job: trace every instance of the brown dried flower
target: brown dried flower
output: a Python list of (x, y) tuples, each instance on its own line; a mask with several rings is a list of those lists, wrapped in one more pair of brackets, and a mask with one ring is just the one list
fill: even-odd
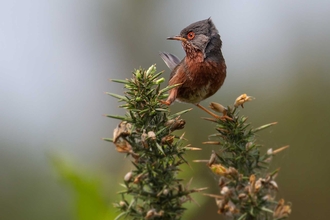
[(165, 123), (165, 126), (169, 127), (171, 131), (179, 130), (184, 128), (185, 122), (183, 119), (178, 119), (181, 117), (179, 116), (175, 118), (170, 120)]
[(223, 166), (220, 164), (211, 164), (210, 167), (211, 171), (216, 174), (223, 176), (225, 176), (227, 173), (227, 168)]
[(275, 208), (273, 216), (276, 218), (280, 219), (283, 218), (287, 218), (291, 212), (291, 206), (289, 205), (285, 205), (285, 203), (284, 199), (280, 199), (276, 208)]
[(174, 140), (175, 136), (171, 135), (168, 135), (166, 136), (161, 139), (161, 143), (164, 144), (172, 144)]
[(124, 137), (127, 136), (131, 134), (132, 125), (126, 121), (121, 121), (123, 122), (120, 122), (114, 130), (113, 135), (113, 141), (115, 144), (120, 137)]
[(116, 150), (120, 153), (132, 153), (133, 151), (132, 152), (132, 147), (127, 141), (122, 138), (120, 138), (115, 142), (114, 143), (116, 147)]
[(244, 108), (243, 104), (248, 101), (250, 101), (254, 99), (254, 97), (248, 96), (245, 94), (243, 94), (239, 96), (235, 101), (234, 105), (235, 107), (242, 106), (242, 108)]

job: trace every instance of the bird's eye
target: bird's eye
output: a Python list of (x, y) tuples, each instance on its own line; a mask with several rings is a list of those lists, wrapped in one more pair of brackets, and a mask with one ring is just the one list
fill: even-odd
[(195, 37), (195, 33), (191, 31), (191, 32), (188, 33), (187, 36), (188, 39), (191, 40)]

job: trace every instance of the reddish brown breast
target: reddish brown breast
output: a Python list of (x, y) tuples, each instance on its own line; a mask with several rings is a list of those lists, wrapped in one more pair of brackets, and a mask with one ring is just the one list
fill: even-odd
[(178, 88), (177, 97), (179, 101), (196, 104), (205, 99), (211, 96), (219, 90), (223, 83), (226, 76), (226, 67), (224, 59), (222, 57), (217, 61), (204, 60), (203, 54), (201, 52), (197, 53), (196, 52), (194, 57), (186, 57), (185, 59), (177, 69), (175, 74), (168, 84), (172, 85), (178, 83), (182, 83), (182, 85)]

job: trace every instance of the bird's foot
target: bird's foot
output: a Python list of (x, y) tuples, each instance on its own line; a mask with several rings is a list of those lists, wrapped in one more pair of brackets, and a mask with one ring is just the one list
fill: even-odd
[(217, 119), (224, 120), (222, 121), (227, 120), (233, 121), (233, 119), (227, 115), (225, 113), (223, 116), (219, 116), (219, 118)]
[(233, 121), (233, 119), (227, 115), (223, 114), (225, 115), (220, 116), (213, 113), (211, 115), (217, 119), (224, 121), (228, 120)]
[(166, 100), (167, 101), (163, 100), (160, 100), (160, 102), (161, 104), (169, 106), (171, 103), (172, 102), (170, 102)]

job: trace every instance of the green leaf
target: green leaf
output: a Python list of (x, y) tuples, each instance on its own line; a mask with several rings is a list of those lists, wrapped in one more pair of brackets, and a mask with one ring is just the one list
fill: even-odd
[(150, 79), (151, 81), (155, 79), (159, 76), (165, 72), (163, 71), (160, 72), (156, 74), (152, 77)]
[(192, 108), (188, 109), (187, 109), (176, 113), (169, 116), (168, 119), (173, 119), (180, 115), (184, 114), (192, 110)]
[(266, 212), (273, 213), (273, 211), (265, 207), (263, 207), (260, 209)]
[(119, 95), (112, 93), (106, 92), (106, 94), (118, 99), (124, 101), (128, 101), (127, 97)]
[(165, 127), (161, 128), (158, 132), (157, 130), (156, 136), (160, 135), (161, 133), (167, 129), (168, 129), (168, 127)]
[(123, 212), (119, 214), (114, 220), (118, 220), (122, 217), (128, 213), (125, 212)]
[(161, 95), (163, 93), (167, 92), (167, 91), (172, 89), (178, 86), (182, 85), (182, 83), (178, 83), (178, 84), (173, 85), (165, 87), (165, 88), (159, 91), (159, 95)]
[(162, 154), (166, 155), (165, 154), (161, 146), (156, 142), (156, 144), (157, 148), (162, 152)]
[(257, 132), (265, 129), (269, 127), (277, 124), (277, 122), (272, 122), (274, 123), (268, 123), (270, 124), (263, 125), (257, 128), (251, 130), (254, 132)]
[(102, 140), (109, 142), (113, 142), (113, 139), (111, 138), (102, 138)]
[(150, 66), (146, 72), (146, 76), (151, 75), (149, 74), (154, 74), (156, 70), (156, 65), (155, 64), (151, 66)]
[(247, 213), (244, 213), (244, 214), (240, 216), (241, 217), (237, 219), (239, 220), (241, 220), (245, 219), (246, 215), (247, 217)]
[(130, 122), (133, 120), (131, 118), (127, 118), (126, 116), (112, 115), (104, 115), (107, 117), (121, 120)]
[(163, 112), (168, 112), (168, 109), (159, 108), (155, 108), (156, 111)]
[(109, 79), (113, 82), (120, 83), (127, 84), (130, 82), (126, 80), (116, 79)]

